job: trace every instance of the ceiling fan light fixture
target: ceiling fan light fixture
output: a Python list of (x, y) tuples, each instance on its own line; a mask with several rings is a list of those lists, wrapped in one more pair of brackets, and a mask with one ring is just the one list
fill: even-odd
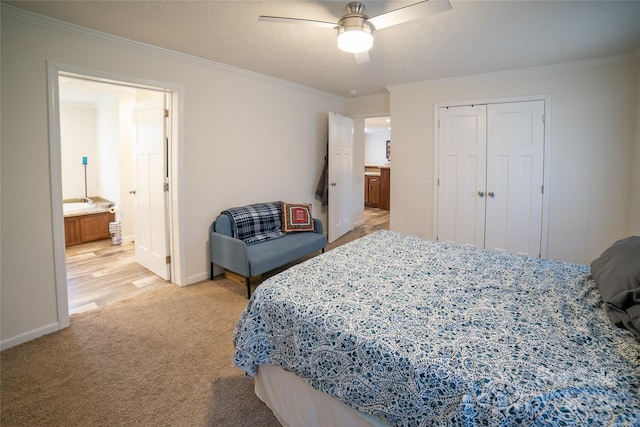
[(338, 30), (337, 44), (340, 49), (346, 52), (353, 53), (360, 53), (365, 52), (371, 49), (373, 45), (373, 38), (371, 29), (369, 25), (365, 23), (363, 19), (361, 19), (354, 25), (348, 25), (348, 22), (343, 22), (343, 24)]

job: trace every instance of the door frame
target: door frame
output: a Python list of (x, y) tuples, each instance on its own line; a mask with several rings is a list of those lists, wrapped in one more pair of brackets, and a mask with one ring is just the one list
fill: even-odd
[(62, 74), (122, 86), (130, 86), (167, 92), (171, 94), (170, 134), (170, 186), (167, 218), (169, 222), (169, 250), (171, 258), (171, 282), (181, 286), (186, 286), (184, 249), (180, 239), (184, 232), (184, 225), (180, 215), (180, 209), (182, 194), (180, 186), (183, 181), (182, 153), (184, 87), (180, 85), (118, 74), (77, 66), (47, 61), (47, 91), (49, 134), (49, 154), (51, 197), (50, 204), (53, 235), (54, 278), (55, 286), (58, 324), (60, 329), (69, 326), (69, 317), (65, 246), (62, 185), (60, 121), (59, 78)]
[(433, 129), (434, 153), (433, 206), (433, 214), (432, 235), (437, 236), (438, 218), (438, 213), (439, 187), (438, 183), (439, 171), (439, 148), (440, 144), (439, 133), (439, 125), (440, 121), (439, 112), (440, 108), (464, 106), (482, 104), (488, 105), (493, 104), (538, 101), (544, 101), (544, 143), (543, 166), (543, 185), (544, 189), (542, 197), (542, 214), (540, 255), (544, 258), (548, 257), (549, 217), (550, 203), (550, 192), (551, 188), (549, 180), (550, 171), (551, 147), (551, 106), (551, 94), (545, 94), (543, 95), (534, 95), (494, 98), (487, 98), (464, 101), (457, 101), (438, 103), (434, 104), (434, 121), (435, 125)]

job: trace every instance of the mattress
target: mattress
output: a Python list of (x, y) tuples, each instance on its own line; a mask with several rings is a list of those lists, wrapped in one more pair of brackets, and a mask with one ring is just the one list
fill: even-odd
[(360, 413), (370, 414), (393, 426), (460, 425), (576, 424), (640, 425), (640, 345), (632, 334), (611, 324), (603, 310), (601, 297), (586, 266), (475, 249), (451, 244), (433, 242), (389, 231), (379, 231), (318, 256), (272, 277), (259, 286), (237, 324), (233, 337), (235, 346), (234, 363), (249, 376), (255, 376), (259, 365), (275, 365)]
[(255, 376), (255, 393), (272, 411), (276, 417), (284, 427), (326, 427), (330, 426), (351, 427), (390, 427), (385, 421), (375, 416), (359, 412), (327, 394), (315, 389), (294, 374), (274, 365), (260, 365)]

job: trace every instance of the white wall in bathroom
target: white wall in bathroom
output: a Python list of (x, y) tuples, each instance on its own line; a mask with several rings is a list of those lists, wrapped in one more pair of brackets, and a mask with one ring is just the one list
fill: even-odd
[(118, 200), (115, 200), (118, 210), (116, 216), (116, 220), (121, 222), (121, 228), (123, 241), (133, 241), (135, 233), (135, 196), (129, 194), (129, 191), (135, 189), (134, 158), (134, 129), (133, 112), (135, 104), (135, 95), (131, 93), (120, 93), (118, 99), (118, 111), (119, 117), (118, 124), (118, 159), (120, 175), (119, 176), (119, 195)]
[(387, 162), (386, 155), (386, 141), (390, 139), (390, 132), (374, 132), (374, 133), (365, 133), (365, 165), (383, 165)]
[(97, 104), (97, 132), (96, 141), (98, 157), (97, 161), (98, 165), (97, 172), (99, 187), (99, 194), (92, 194), (114, 202), (119, 204), (120, 194), (119, 145), (119, 96), (115, 93), (100, 100)]
[(88, 157), (87, 176), (87, 195), (93, 195), (98, 189), (96, 138), (96, 108), (93, 104), (61, 103), (60, 108), (61, 159), (63, 199), (80, 198), (85, 197), (84, 168), (81, 161), (83, 156)]

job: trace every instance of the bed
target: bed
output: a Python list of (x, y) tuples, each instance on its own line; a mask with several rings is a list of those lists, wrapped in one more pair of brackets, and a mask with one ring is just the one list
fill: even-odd
[(640, 425), (640, 341), (631, 331), (613, 325), (605, 312), (601, 296), (587, 266), (495, 252), (424, 240), (390, 231), (379, 231), (301, 263), (263, 282), (251, 298), (234, 331), (234, 364), (256, 380), (256, 393), (269, 406), (283, 425), (380, 425), (403, 426), (468, 425)]

